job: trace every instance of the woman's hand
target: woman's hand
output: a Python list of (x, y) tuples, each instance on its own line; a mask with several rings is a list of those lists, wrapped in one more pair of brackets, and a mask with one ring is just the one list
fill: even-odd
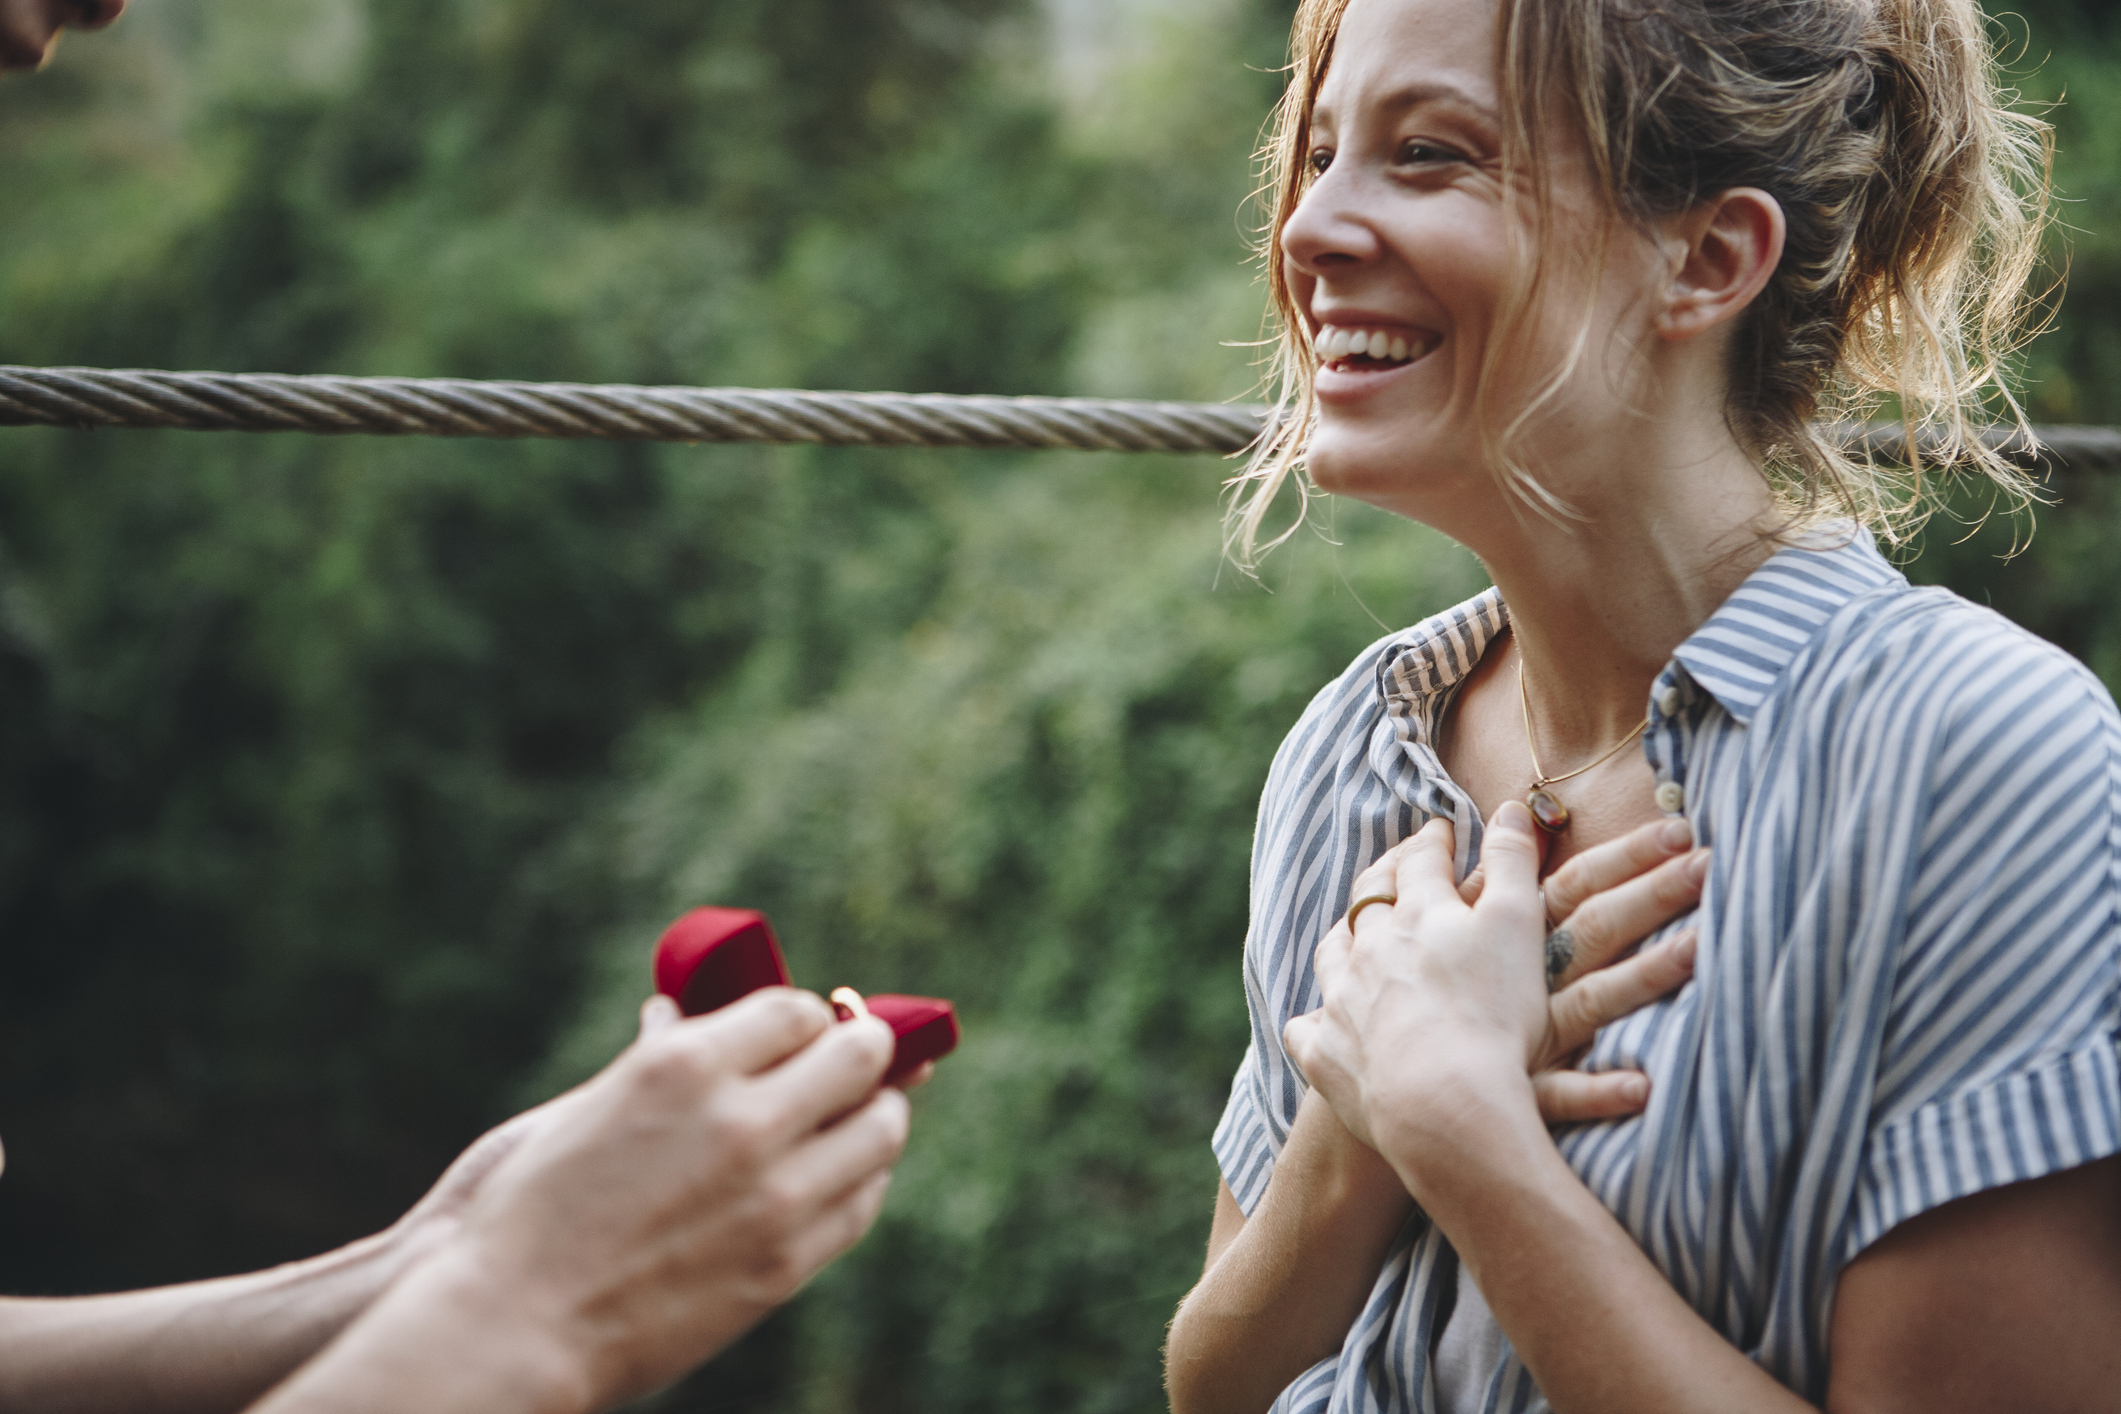
[[(1657, 929), (1696, 906), (1706, 874), (1707, 850), (1689, 850), (1693, 834), (1683, 819), (1654, 822), (1575, 856), (1546, 880), (1542, 894), (1550, 960), (1557, 947), (1569, 953), (1549, 1001), (1548, 1060), (1533, 1073), (1533, 1088), (1542, 1118), (1549, 1124), (1615, 1118), (1638, 1112), (1647, 1104), (1648, 1080), (1637, 1070), (1586, 1073), (1570, 1068), (1599, 1030), (1676, 989), (1692, 975), (1693, 933), (1684, 933), (1653, 950), (1625, 956)], [(1398, 895), (1398, 867), (1422, 838), (1419, 834), (1384, 854), (1357, 878), (1351, 896)], [(1472, 909), (1485, 891), (1486, 871), (1477, 866), (1457, 889), (1460, 901)], [(1326, 941), (1345, 950), (1350, 940), (1344, 920)], [(1449, 827), (1438, 822), (1445, 845), (1450, 848)]]
[[(1398, 902), (1363, 909), (1352, 932), (1338, 925), (1320, 945), (1316, 962), (1325, 1006), (1289, 1023), (1284, 1036), (1291, 1055), (1354, 1135), (1376, 1146), (1379, 1115), (1413, 1123), (1443, 1100), (1453, 1079), (1496, 1083), (1500, 1066), (1528, 1089), (1548, 1121), (1630, 1113), (1646, 1101), (1647, 1080), (1633, 1071), (1593, 1077), (1560, 1070), (1590, 1042), (1598, 1027), (1667, 993), (1692, 974), (1691, 932), (1621, 962), (1612, 959), (1698, 900), (1706, 853), (1673, 857), (1661, 824), (1588, 852), (1557, 873), (1543, 900), (1537, 881), (1539, 854), (1528, 811), (1509, 801), (1491, 824), (1482, 868), (1463, 890), (1452, 881), (1453, 837), (1449, 822), (1434, 821), (1359, 877), (1354, 894), (1388, 893)], [(1550, 908), (1573, 938), (1574, 956), (1551, 993), (1545, 973)]]

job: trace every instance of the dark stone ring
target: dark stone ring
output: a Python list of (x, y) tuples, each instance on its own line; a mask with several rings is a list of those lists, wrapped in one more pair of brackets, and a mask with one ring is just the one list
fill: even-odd
[(1550, 991), (1557, 987), (1561, 977), (1573, 962), (1576, 954), (1576, 944), (1570, 929), (1565, 925), (1554, 929), (1547, 934), (1545, 945), (1545, 963), (1547, 980)]

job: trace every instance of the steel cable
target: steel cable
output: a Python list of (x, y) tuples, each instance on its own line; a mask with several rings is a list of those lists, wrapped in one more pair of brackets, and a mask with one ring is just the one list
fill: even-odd
[[(1080, 398), (974, 396), (363, 377), (240, 374), (0, 365), (0, 425), (482, 437), (1042, 449), (1229, 454), (1251, 445), (1269, 412), (1260, 406)], [(2042, 451), (2027, 461), (2079, 470), (2121, 469), (2121, 429), (2053, 425), (2037, 429)], [(1905, 448), (1897, 426), (1861, 428), (1857, 437), (1880, 459), (1897, 459)]]

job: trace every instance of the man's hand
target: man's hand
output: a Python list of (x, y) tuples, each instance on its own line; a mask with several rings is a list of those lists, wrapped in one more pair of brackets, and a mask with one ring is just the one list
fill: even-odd
[(326, 1351), (262, 1405), (276, 1413), (399, 1406), (414, 1395), (423, 1409), (599, 1409), (667, 1383), (734, 1340), (862, 1235), (874, 1220), (907, 1133), (907, 1103), (899, 1090), (878, 1087), (893, 1052), (889, 1028), (873, 1019), (837, 1023), (815, 995), (776, 987), (703, 1017), (646, 1026), (642, 1038), (598, 1077), (548, 1107), (522, 1137), (479, 1173), (455, 1233)]
[(126, 0), (0, 0), (0, 70), (37, 68), (48, 58), (63, 28), (95, 29), (112, 23), (125, 8)]

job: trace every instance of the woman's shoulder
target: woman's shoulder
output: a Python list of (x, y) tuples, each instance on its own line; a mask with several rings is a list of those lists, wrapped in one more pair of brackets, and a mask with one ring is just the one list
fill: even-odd
[(1939, 730), (1950, 732), (2037, 698), (2065, 707), (2105, 732), (2121, 728), (2113, 699), (2102, 680), (2072, 654), (2002, 615), (1940, 586), (1902, 586), (1851, 603), (1844, 623), (1824, 635), (1808, 675), (1821, 680), (1846, 679), (1864, 689), (1851, 697), (1873, 698), (1886, 693), (1906, 718), (1932, 721)]
[(2121, 714), (2102, 679), (2069, 653), (1996, 612), (1942, 588), (1901, 585), (1855, 599), (1824, 629), (1794, 673), (1785, 697), (1790, 723), (1800, 735), (1823, 743), (1821, 761), (1842, 793), (1863, 793), (1891, 776), (1915, 769), (1945, 795), (2020, 794), (2032, 786), (2114, 803), (2121, 788)]

